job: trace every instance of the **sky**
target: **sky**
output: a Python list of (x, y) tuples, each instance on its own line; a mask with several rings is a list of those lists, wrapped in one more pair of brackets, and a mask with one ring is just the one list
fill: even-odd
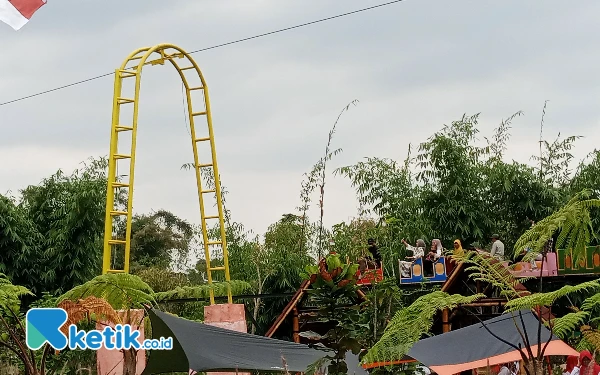
[[(331, 145), (344, 151), (332, 160), (328, 171), (374, 156), (404, 160), (409, 143), (415, 145), (465, 113), (481, 113), (481, 136), (489, 136), (501, 120), (522, 109), (525, 115), (515, 120), (506, 158), (526, 162), (538, 149), (540, 119), (545, 99), (549, 100), (545, 120), (544, 137), (551, 141), (560, 134), (583, 136), (573, 154), (581, 159), (596, 146), (599, 126), (600, 67), (600, 2), (592, 0), (570, 2), (547, 0), (464, 1), (407, 0), (387, 6), (289, 31), (194, 54), (209, 87), (221, 181), (228, 192), (226, 199), (235, 221), (258, 234), (300, 204), (300, 185), (304, 174), (323, 155), (329, 130), (343, 107), (356, 98), (360, 102), (343, 114)], [(18, 33), (0, 23), (0, 103), (114, 71), (134, 49), (170, 42), (191, 51), (383, 3), (375, 0), (216, 0), (101, 0), (49, 0)], [(0, 107), (0, 193), (16, 192), (30, 184), (36, 184), (59, 169), (69, 173), (87, 158), (108, 155), (114, 78), (107, 77)], [(200, 223), (194, 173), (180, 168), (193, 159), (182, 99), (181, 82), (175, 70), (167, 65), (146, 67), (143, 76), (138, 127), (134, 214), (166, 209), (194, 223)], [(348, 180), (328, 173), (325, 197), (325, 222), (328, 226), (357, 216), (357, 200)], [(310, 216), (317, 220), (316, 198)]]

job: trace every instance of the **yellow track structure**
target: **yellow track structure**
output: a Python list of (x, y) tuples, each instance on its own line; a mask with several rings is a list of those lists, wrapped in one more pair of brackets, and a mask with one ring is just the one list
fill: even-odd
[[(224, 271), (226, 281), (230, 281), (222, 199), (208, 91), (205, 80), (197, 64), (189, 54), (179, 47), (169, 44), (160, 44), (154, 47), (138, 49), (128, 56), (119, 69), (115, 70), (115, 78), (109, 164), (103, 258), (103, 273), (129, 273), (132, 220), (132, 211), (135, 157), (140, 88), (142, 68), (146, 65), (162, 65), (167, 61), (173, 65), (179, 74), (185, 87), (197, 185), (206, 262), (208, 284), (212, 285), (212, 271)], [(124, 239), (118, 239), (113, 232), (114, 217), (126, 216), (126, 233)], [(129, 181), (117, 181), (117, 161), (129, 158)], [(111, 259), (117, 246), (124, 247), (124, 269), (111, 269)], [(218, 219), (220, 230), (220, 241), (210, 241), (207, 232), (207, 220)], [(205, 212), (205, 194), (215, 193), (218, 215), (207, 216)], [(126, 211), (115, 210), (115, 195), (118, 189), (125, 189), (127, 198), (127, 206)], [(211, 168), (214, 176), (214, 189), (203, 190), (202, 168)], [(211, 149), (212, 160), (203, 164), (199, 163), (198, 145), (208, 143)], [(211, 264), (211, 250), (213, 246), (220, 246), (222, 250), (223, 265), (215, 268)], [(132, 78), (136, 81), (133, 97), (123, 97), (122, 92), (123, 80)], [(120, 133), (131, 134), (131, 148), (128, 152), (117, 147)], [(198, 90), (202, 91), (204, 99), (203, 107), (198, 111), (193, 108), (191, 93)], [(205, 117), (208, 130), (207, 136), (198, 137), (195, 126), (196, 120), (200, 117)], [(133, 106), (133, 120), (121, 121), (121, 106)], [(186, 76), (189, 71), (199, 77), (201, 84), (196, 87), (191, 87)], [(214, 304), (214, 293), (211, 287), (210, 297), (211, 304)], [(228, 288), (228, 302), (232, 303), (231, 288)]]

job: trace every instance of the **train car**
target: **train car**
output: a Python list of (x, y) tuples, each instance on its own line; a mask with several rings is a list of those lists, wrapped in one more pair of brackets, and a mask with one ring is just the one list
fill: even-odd
[[(425, 276), (423, 270), (424, 270), (422, 258), (417, 259), (410, 265), (410, 277), (400, 277), (400, 284), (417, 284), (425, 282), (438, 283), (444, 283), (447, 279), (447, 265), (448, 261), (447, 257), (442, 256), (435, 262), (433, 267), (434, 273), (432, 276)], [(402, 275), (401, 260), (399, 260), (399, 274)]]
[(574, 258), (571, 250), (558, 249), (556, 253), (558, 259), (557, 266), (559, 275), (587, 275), (600, 274), (600, 246), (591, 246), (586, 248), (585, 256), (578, 262)]
[(543, 277), (553, 277), (573, 275), (596, 275), (600, 274), (600, 246), (591, 246), (586, 248), (584, 256), (578, 261), (574, 258), (572, 250), (558, 249), (554, 252), (547, 253), (546, 259), (542, 261), (535, 261), (536, 268), (532, 266), (531, 262), (518, 262), (509, 267), (512, 274), (518, 277), (540, 277), (540, 269)]
[[(447, 267), (448, 259), (445, 257), (441, 257), (434, 264), (434, 275), (430, 276), (425, 276), (423, 270), (423, 263), (422, 259), (418, 259), (413, 262), (410, 269), (410, 277), (400, 277), (400, 284), (418, 284), (426, 282), (437, 283), (444, 283), (447, 279)], [(357, 271), (356, 276), (357, 279), (356, 284), (362, 286), (366, 286), (371, 285), (374, 281), (379, 282), (383, 280), (383, 269), (379, 268), (375, 269), (369, 269), (363, 272)], [(399, 274), (402, 274), (399, 260)]]
[(366, 286), (370, 285), (374, 282), (380, 282), (384, 280), (383, 272), (383, 268), (377, 268), (375, 269), (368, 269), (361, 273), (359, 269), (355, 275), (357, 280), (355, 284), (362, 286)]
[[(517, 277), (540, 277), (540, 268), (542, 277), (554, 277), (574, 275), (600, 275), (600, 246), (591, 246), (586, 248), (586, 251), (582, 259), (578, 261), (574, 260), (572, 250), (558, 249), (554, 252), (548, 253), (545, 260), (535, 262), (536, 267), (532, 266), (531, 262), (520, 262), (510, 265), (509, 261), (503, 262), (513, 275)], [(411, 264), (409, 277), (400, 277), (400, 284), (404, 285), (426, 283), (444, 283), (452, 272), (453, 264), (448, 257), (442, 257), (434, 263), (434, 276), (425, 276), (423, 270), (423, 263), (422, 259), (417, 259)], [(357, 271), (357, 284), (364, 286), (370, 285), (373, 280), (379, 281), (383, 280), (383, 269), (376, 269), (374, 270), (368, 270), (362, 275)], [(402, 274), (399, 260), (399, 274)]]

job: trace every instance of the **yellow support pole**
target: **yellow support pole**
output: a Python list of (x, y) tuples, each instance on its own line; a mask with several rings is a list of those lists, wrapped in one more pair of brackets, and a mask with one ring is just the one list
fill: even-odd
[[(103, 273), (129, 272), (131, 243), (131, 230), (137, 130), (139, 107), (139, 96), (142, 70), (145, 65), (161, 65), (168, 60), (178, 72), (185, 87), (193, 153), (202, 227), (202, 232), (207, 271), (208, 284), (213, 285), (212, 271), (224, 271), (226, 282), (230, 281), (224, 214), (213, 127), (207, 86), (199, 67), (187, 52), (173, 44), (161, 44), (154, 47), (139, 49), (130, 54), (115, 74), (112, 123), (107, 191), (103, 262)], [(117, 161), (129, 158), (129, 182), (117, 181)], [(124, 238), (116, 238), (113, 233), (114, 217), (126, 216), (126, 227)], [(115, 208), (115, 191), (122, 188), (127, 189), (127, 207), (123, 212)], [(214, 178), (215, 189), (203, 190), (202, 169), (206, 167), (211, 167)], [(131, 149), (127, 154), (118, 149), (119, 132), (131, 132)], [(215, 193), (218, 215), (206, 215), (205, 194)], [(118, 269), (112, 261), (113, 255), (113, 246), (124, 245), (123, 269)], [(204, 99), (204, 109), (196, 112), (193, 107), (191, 92), (197, 90), (203, 91)], [(211, 161), (201, 165), (199, 158), (198, 145), (208, 143), (211, 149)], [(212, 241), (208, 236), (208, 227), (207, 220), (218, 219), (219, 231), (219, 241)], [(122, 95), (122, 79), (135, 78), (134, 94), (128, 98)], [(213, 267), (211, 259), (211, 247), (215, 245), (221, 246), (223, 265)], [(206, 117), (207, 136), (198, 137), (196, 126), (196, 117)], [(201, 86), (191, 88), (184, 72), (195, 71), (201, 82)], [(121, 105), (133, 105), (133, 118), (129, 121), (122, 121), (121, 116)], [(182, 59), (188, 66), (181, 67), (175, 59)], [(232, 303), (231, 288), (228, 288), (228, 302)], [(213, 289), (210, 293), (211, 304), (215, 303)], [(148, 60), (153, 54), (159, 54), (155, 60)]]

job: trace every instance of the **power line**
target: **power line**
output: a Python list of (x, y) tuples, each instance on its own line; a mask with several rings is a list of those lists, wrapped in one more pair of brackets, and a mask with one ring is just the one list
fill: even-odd
[[(299, 28), (339, 18), (358, 13), (402, 2), (403, 0), (395, 0), (345, 13), (344, 13), (297, 25), (280, 29), (273, 31), (252, 36), (200, 49), (189, 52), (192, 54), (222, 47), (259, 38)], [(26, 96), (1, 103), (0, 106), (11, 104), (20, 101), (28, 99), (60, 90), (95, 80), (113, 75), (115, 72), (110, 72), (90, 78), (72, 83)]]

